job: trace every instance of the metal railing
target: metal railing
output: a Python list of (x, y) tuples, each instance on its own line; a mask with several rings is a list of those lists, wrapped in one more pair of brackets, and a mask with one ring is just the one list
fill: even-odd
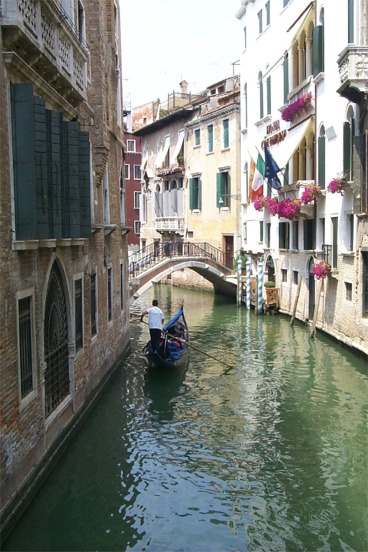
[(175, 243), (162, 243), (158, 244), (154, 243), (137, 252), (133, 253), (129, 258), (129, 279), (133, 279), (140, 273), (156, 265), (166, 259), (182, 257), (191, 257), (212, 259), (221, 265), (229, 269), (233, 268), (234, 258), (230, 255), (228, 255), (208, 243), (177, 242)]

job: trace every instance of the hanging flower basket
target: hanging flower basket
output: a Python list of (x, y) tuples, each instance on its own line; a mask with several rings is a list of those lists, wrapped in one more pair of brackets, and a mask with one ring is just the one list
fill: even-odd
[(309, 204), (313, 202), (316, 202), (317, 198), (322, 194), (321, 187), (317, 184), (313, 184), (308, 186), (307, 186), (303, 192), (301, 198), (301, 203), (305, 205)]
[(285, 121), (290, 122), (310, 105), (312, 100), (312, 94), (313, 93), (309, 92), (290, 104), (283, 110), (281, 114), (281, 118)]
[(169, 167), (159, 168), (156, 169), (156, 176), (165, 176), (170, 175), (181, 172), (184, 172), (184, 167), (176, 164), (174, 165), (170, 165)]
[(328, 185), (327, 188), (328, 192), (333, 193), (338, 193), (342, 195), (344, 195), (343, 191), (345, 187), (346, 188), (347, 184), (346, 179), (343, 177), (337, 177), (333, 179), (332, 179)]
[(315, 277), (319, 280), (320, 279), (324, 279), (331, 271), (331, 265), (326, 262), (322, 260), (312, 265), (312, 272)]

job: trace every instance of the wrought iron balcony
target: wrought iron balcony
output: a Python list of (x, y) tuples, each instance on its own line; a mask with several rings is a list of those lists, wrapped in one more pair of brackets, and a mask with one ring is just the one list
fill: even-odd
[[(50, 86), (62, 97), (67, 97), (70, 104), (75, 108), (87, 98), (86, 87), (86, 77), (88, 54), (85, 42), (59, 3), (54, 0), (3, 0), (2, 12), (3, 54), (5, 62), (10, 70), (16, 71), (39, 86), (46, 87)], [(43, 79), (43, 85), (39, 78)]]
[(368, 46), (357, 46), (350, 43), (342, 52), (338, 59), (338, 65), (341, 84), (337, 91), (342, 96), (356, 103), (360, 103), (360, 98), (363, 93), (368, 93)]

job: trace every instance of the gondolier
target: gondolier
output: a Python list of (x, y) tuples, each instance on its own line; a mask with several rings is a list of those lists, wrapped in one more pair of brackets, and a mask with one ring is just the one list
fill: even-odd
[(144, 322), (143, 321), (144, 316), (148, 314), (148, 325), (150, 333), (151, 341), (151, 346), (154, 351), (158, 349), (160, 342), (162, 329), (162, 325), (164, 320), (164, 316), (162, 310), (158, 306), (158, 302), (156, 298), (152, 302), (152, 306), (142, 313), (140, 318), (140, 322)]

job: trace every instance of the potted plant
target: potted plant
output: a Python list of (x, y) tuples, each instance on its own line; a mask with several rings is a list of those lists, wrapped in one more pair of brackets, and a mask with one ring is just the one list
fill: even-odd
[(274, 288), (275, 286), (275, 282), (270, 280), (269, 281), (265, 281), (264, 283), (264, 287), (267, 288)]
[(327, 190), (332, 193), (338, 193), (344, 196), (343, 191), (346, 186), (346, 178), (344, 177), (337, 177), (333, 179), (332, 179), (328, 185)]

